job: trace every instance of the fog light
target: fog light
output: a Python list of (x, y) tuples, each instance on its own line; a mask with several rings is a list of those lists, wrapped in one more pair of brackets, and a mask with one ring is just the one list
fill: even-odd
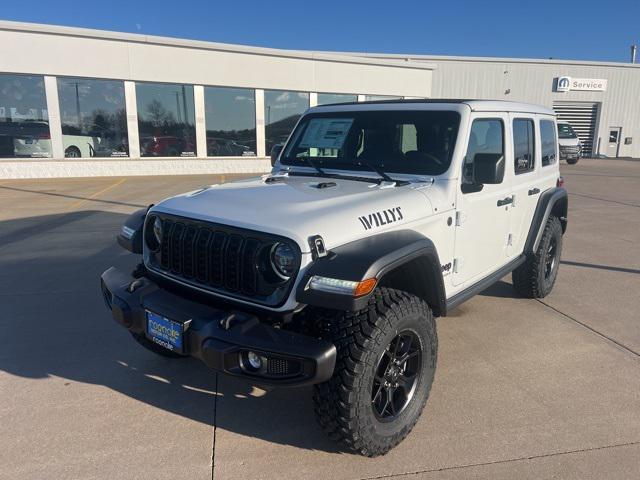
[(250, 350), (247, 354), (247, 360), (250, 367), (255, 370), (260, 370), (263, 366), (263, 361), (267, 359), (265, 359), (254, 352)]

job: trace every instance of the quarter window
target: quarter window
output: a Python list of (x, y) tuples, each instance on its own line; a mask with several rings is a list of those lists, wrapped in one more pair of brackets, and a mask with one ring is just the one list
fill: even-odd
[(194, 157), (196, 148), (194, 95), (192, 85), (173, 84), (136, 83), (136, 90), (141, 156), (146, 157)]
[(513, 122), (514, 159), (514, 166), (515, 174), (520, 174), (529, 172), (534, 169), (535, 161), (534, 132), (534, 122), (530, 119), (515, 119)]
[(541, 120), (540, 123), (541, 148), (542, 160), (542, 167), (554, 164), (556, 161), (556, 148), (557, 144), (556, 135), (556, 129), (553, 122), (549, 120)]
[(0, 158), (34, 158), (51, 157), (51, 145), (49, 125), (43, 76), (0, 74)]
[(128, 147), (127, 120), (125, 110), (124, 82), (120, 81), (99, 80), (80, 78), (57, 78), (64, 150), (65, 157), (128, 157)]
[(475, 155), (479, 153), (504, 154), (504, 129), (502, 121), (498, 119), (475, 119), (472, 124), (469, 140), (463, 166), (462, 183), (470, 185), (474, 183), (473, 176), (473, 163)]

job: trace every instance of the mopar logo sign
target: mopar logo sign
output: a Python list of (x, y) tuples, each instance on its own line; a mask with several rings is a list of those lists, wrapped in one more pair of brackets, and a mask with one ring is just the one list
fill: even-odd
[(567, 76), (560, 76), (556, 78), (556, 86), (555, 90), (558, 92), (579, 91), (606, 91), (607, 87), (607, 79), (579, 78), (574, 78)]
[(561, 92), (566, 92), (570, 90), (570, 88), (571, 78), (566, 76), (562, 76), (557, 78), (557, 80), (556, 91)]

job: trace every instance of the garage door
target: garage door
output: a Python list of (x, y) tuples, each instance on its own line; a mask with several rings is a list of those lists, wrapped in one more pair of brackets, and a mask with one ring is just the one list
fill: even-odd
[(558, 116), (559, 120), (567, 121), (573, 128), (580, 139), (582, 146), (582, 151), (584, 156), (592, 156), (594, 147), (598, 109), (598, 103), (574, 102), (554, 102), (553, 107)]

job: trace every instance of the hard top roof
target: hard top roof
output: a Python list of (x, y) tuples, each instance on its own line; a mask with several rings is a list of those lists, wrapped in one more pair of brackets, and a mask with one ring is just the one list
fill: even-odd
[(556, 115), (553, 110), (544, 106), (533, 104), (501, 100), (456, 99), (395, 99), (327, 104), (312, 108), (315, 110), (325, 109), (329, 111), (336, 107), (360, 107), (355, 110), (371, 110), (378, 106), (385, 106), (384, 110), (390, 110), (389, 106), (397, 106), (401, 109), (403, 105), (413, 105), (420, 104), (431, 105), (436, 104), (441, 105), (446, 104), (459, 105), (463, 104), (468, 106), (473, 111), (502, 112), (511, 112), (534, 113), (550, 115)]

